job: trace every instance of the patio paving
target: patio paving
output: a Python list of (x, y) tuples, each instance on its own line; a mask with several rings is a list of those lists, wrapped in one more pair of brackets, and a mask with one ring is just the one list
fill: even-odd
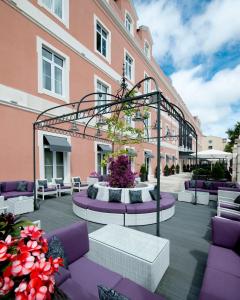
[[(174, 217), (160, 224), (160, 230), (161, 236), (170, 240), (170, 266), (165, 274), (158, 287), (155, 293), (160, 293), (170, 300), (192, 300), (197, 299), (200, 291), (207, 258), (209, 243), (211, 239), (211, 217), (216, 214), (216, 205), (211, 201), (209, 206), (193, 205), (188, 203), (180, 202), (176, 202), (176, 213)], [(71, 196), (66, 196), (59, 198), (50, 198), (41, 202), (41, 209), (32, 213), (23, 215), (32, 220), (41, 220), (42, 228), (47, 232), (60, 227), (66, 226), (82, 219), (74, 215), (72, 211)], [(132, 227), (138, 230), (154, 235), (156, 231), (155, 225)], [(103, 226), (99, 224), (88, 222), (88, 227), (89, 233)]]

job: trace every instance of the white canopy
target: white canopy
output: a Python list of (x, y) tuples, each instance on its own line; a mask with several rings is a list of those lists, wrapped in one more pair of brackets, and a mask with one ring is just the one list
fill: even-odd
[[(199, 159), (231, 159), (232, 157), (232, 153), (222, 151), (213, 149), (211, 149), (209, 150), (201, 151), (197, 153)], [(192, 156), (196, 156), (196, 153), (193, 153)]]

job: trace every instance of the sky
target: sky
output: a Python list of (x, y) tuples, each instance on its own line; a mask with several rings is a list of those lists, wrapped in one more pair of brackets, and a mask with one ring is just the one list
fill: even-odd
[(153, 55), (166, 75), (171, 79), (173, 85), (184, 101), (187, 105), (193, 115), (199, 116), (202, 126), (203, 133), (206, 135), (214, 135), (226, 137), (226, 130), (233, 127), (236, 122), (240, 120), (240, 0), (133, 0), (139, 18), (138, 25), (145, 25), (149, 27), (151, 31), (154, 43), (153, 48)]

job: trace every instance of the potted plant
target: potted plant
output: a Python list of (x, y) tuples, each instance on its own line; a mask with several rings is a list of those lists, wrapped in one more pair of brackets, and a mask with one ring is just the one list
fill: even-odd
[(178, 163), (176, 166), (176, 174), (179, 174), (180, 172), (180, 167)]
[(170, 168), (170, 174), (173, 175), (175, 174), (175, 166), (173, 164)]
[(140, 170), (140, 177), (142, 182), (147, 181), (147, 170), (145, 164), (142, 164)]
[(164, 176), (169, 176), (170, 175), (170, 171), (168, 165), (165, 165), (164, 170)]
[(51, 256), (47, 259), (48, 244), (47, 240), (42, 236), (44, 232), (30, 222), (18, 221), (11, 213), (0, 215), (0, 295), (1, 299), (54, 299), (55, 286), (54, 273), (58, 272), (59, 266), (63, 265), (63, 258), (54, 258)]

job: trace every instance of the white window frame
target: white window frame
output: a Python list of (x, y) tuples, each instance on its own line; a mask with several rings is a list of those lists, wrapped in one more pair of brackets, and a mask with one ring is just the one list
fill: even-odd
[[(44, 141), (43, 137), (47, 134), (46, 131), (40, 131), (39, 129), (38, 133), (38, 137), (39, 159), (39, 178), (41, 179), (45, 179), (45, 174), (44, 147)], [(71, 178), (70, 163), (71, 165), (71, 152), (64, 152), (64, 178), (66, 183), (69, 183)], [(54, 133), (50, 132), (49, 135), (59, 137), (67, 138), (68, 143), (71, 145), (71, 137), (69, 136), (67, 137), (64, 135)]]
[[(94, 16), (94, 35), (93, 33), (94, 41), (94, 51), (100, 55), (103, 58), (110, 63), (111, 63), (111, 32), (107, 26), (95, 15)], [(108, 33), (107, 38), (106, 55), (105, 57), (101, 52), (100, 53), (97, 49), (97, 32), (96, 27), (97, 29), (97, 23), (99, 23), (107, 32)]]
[[(39, 37), (37, 37), (37, 46), (38, 66), (38, 93), (47, 95), (64, 101), (68, 103), (69, 103), (69, 79), (70, 65), (70, 61), (69, 57), (53, 46)], [(43, 73), (42, 66), (42, 49), (44, 46), (54, 53), (55, 53), (60, 56), (64, 59), (63, 64), (62, 85), (62, 95), (56, 93), (52, 91), (50, 91), (44, 88), (43, 89), (42, 71)]]
[[(125, 75), (128, 80), (133, 83), (135, 82), (135, 60), (131, 54), (124, 48), (124, 57), (125, 71)], [(132, 76), (131, 80), (128, 75), (127, 77), (126, 68), (126, 55), (128, 55), (132, 60), (133, 61), (132, 66), (132, 73), (131, 76), (132, 74), (131, 78)]]
[[(126, 29), (126, 31), (132, 35), (134, 35), (134, 21), (130, 13), (128, 12), (130, 11), (125, 10), (125, 14), (124, 25)], [(131, 21), (130, 25), (130, 29), (129, 31), (126, 23), (127, 21), (127, 16)]]
[[(149, 81), (145, 81), (144, 84), (144, 95), (146, 93), (150, 93), (151, 91), (151, 80), (147, 80)], [(149, 76), (145, 71), (144, 73), (144, 78), (150, 77)], [(146, 87), (148, 84), (148, 88), (146, 90)]]
[[(97, 148), (99, 144), (102, 144), (107, 145), (111, 147), (112, 147), (112, 145), (108, 143), (100, 142), (96, 142), (95, 140), (94, 145), (95, 161), (95, 172), (98, 172), (98, 167), (97, 162), (98, 164), (98, 159), (97, 154), (98, 156), (98, 152)], [(107, 175), (108, 173), (108, 165), (107, 167)], [(102, 172), (103, 166), (102, 168), (101, 166), (101, 174)]]
[[(151, 48), (149, 42), (146, 40), (144, 40), (144, 52), (145, 56), (149, 59), (151, 58)], [(146, 53), (146, 45), (148, 45), (148, 49), (149, 49), (148, 53)]]
[(69, 27), (69, 0), (63, 0), (62, 11), (62, 18), (55, 14), (53, 10), (49, 9), (43, 2), (43, 0), (38, 0), (38, 4), (49, 12), (57, 19), (63, 23), (68, 29)]
[[(152, 158), (150, 158), (149, 171), (148, 176), (151, 177), (152, 175)], [(151, 152), (152, 154), (152, 150), (148, 149), (144, 149), (143, 151), (144, 157), (144, 165), (145, 163), (146, 157), (145, 156), (145, 152)]]
[(146, 140), (145, 142), (150, 142), (151, 140), (150, 141), (151, 135), (151, 128), (152, 128), (151, 124), (151, 120), (152, 116), (151, 117), (151, 112), (148, 112), (149, 116), (148, 119), (145, 119), (144, 121), (145, 123), (145, 120), (149, 120), (148, 121), (148, 125), (147, 127), (148, 131), (147, 131), (145, 125), (144, 126), (144, 138), (147, 138), (147, 132), (148, 132), (148, 133), (149, 141)]

